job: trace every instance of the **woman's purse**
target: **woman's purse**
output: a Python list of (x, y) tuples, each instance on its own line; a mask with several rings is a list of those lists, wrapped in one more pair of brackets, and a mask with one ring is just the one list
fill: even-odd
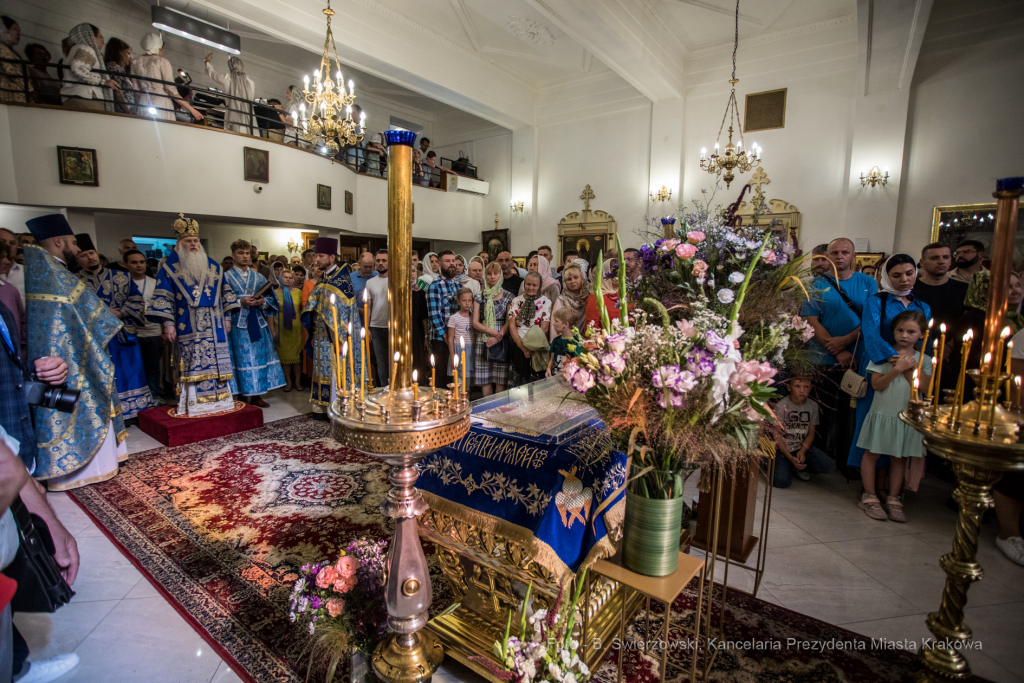
[[(867, 392), (868, 381), (866, 377), (861, 375), (855, 370), (851, 368), (844, 373), (840, 386), (841, 390), (854, 398), (861, 398), (865, 396)], [(853, 355), (856, 359), (856, 352), (860, 334), (858, 335)]]
[(487, 360), (491, 362), (504, 363), (510, 362), (509, 346), (511, 342), (508, 335), (504, 335), (499, 342), (487, 348)]
[(16, 557), (3, 573), (18, 582), (18, 588), (11, 603), (12, 612), (41, 612), (52, 613), (72, 599), (75, 593), (63, 578), (60, 567), (54, 558), (55, 548), (50, 532), (42, 518), (30, 513), (20, 498), (15, 498), (10, 507), (18, 528), (19, 545)]

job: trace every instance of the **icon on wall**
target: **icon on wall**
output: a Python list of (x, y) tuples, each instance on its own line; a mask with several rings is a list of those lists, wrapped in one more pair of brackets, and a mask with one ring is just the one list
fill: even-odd
[(317, 187), (317, 208), (322, 209), (331, 210), (332, 206), (331, 201), (332, 196), (331, 193), (331, 187), (326, 185), (318, 184)]
[(354, 201), (353, 193), (349, 191), (345, 191), (345, 212), (348, 214), (353, 214), (354, 211), (353, 206), (353, 199)]
[(83, 148), (58, 146), (59, 183), (64, 184), (98, 186), (98, 172), (96, 156), (96, 150)]
[(250, 147), (244, 147), (243, 151), (244, 171), (244, 181), (260, 183), (269, 183), (269, 151)]
[(509, 251), (509, 229), (482, 230), (482, 237), (481, 242), (484, 249), (488, 254), (490, 262), (496, 261), (498, 254), (505, 251)]

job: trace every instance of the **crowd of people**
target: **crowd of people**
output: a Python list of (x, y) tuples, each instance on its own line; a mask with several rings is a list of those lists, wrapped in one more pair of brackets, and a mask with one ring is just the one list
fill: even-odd
[[(939, 241), (925, 246), (918, 259), (908, 254), (894, 254), (868, 272), (855, 270), (855, 248), (851, 239), (838, 238), (811, 251), (810, 297), (800, 312), (815, 333), (807, 344), (816, 371), (789, 380), (789, 395), (776, 406), (785, 432), (776, 439), (783, 457), (777, 460), (774, 485), (788, 488), (794, 477), (805, 480), (815, 473), (827, 473), (837, 465), (853, 477), (858, 469), (863, 488), (859, 505), (867, 517), (881, 521), (906, 522), (904, 492), (916, 491), (928, 461), (921, 436), (897, 417), (911, 396), (913, 373), (920, 368), (920, 385), (926, 388), (931, 378), (934, 341), (946, 330), (942, 377), (936, 379), (934, 390), (947, 399), (957, 381), (966, 331), (973, 330), (974, 339), (981, 341), (991, 286), (1007, 288), (1006, 322), (1013, 333), (1012, 374), (1024, 374), (1024, 318), (1021, 314), (1020, 276), (1012, 274), (1006, 283), (993, 283), (985, 263), (985, 244), (975, 240), (962, 241), (954, 250)], [(1024, 566), (1024, 542), (1021, 538), (1021, 515), (1024, 498), (1024, 476), (1009, 473), (994, 487), (999, 530), (996, 545), (1011, 560)], [(979, 367), (981, 343), (974, 343), (967, 357), (967, 368)], [(975, 385), (968, 374), (964, 394), (969, 401)], [(933, 470), (941, 470), (944, 462), (932, 455)], [(931, 334), (927, 349), (920, 346), (927, 330)]]

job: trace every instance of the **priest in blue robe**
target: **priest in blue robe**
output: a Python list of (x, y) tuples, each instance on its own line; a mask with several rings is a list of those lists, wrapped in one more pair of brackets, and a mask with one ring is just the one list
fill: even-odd
[(33, 408), (37, 445), (36, 466), (32, 476), (45, 482), (49, 491), (65, 491), (110, 479), (117, 474), (119, 461), (127, 458), (126, 433), (121, 415), (115, 380), (115, 368), (108, 349), (110, 342), (122, 328), (122, 323), (85, 283), (67, 269), (67, 264), (75, 261), (78, 251), (73, 231), (62, 213), (33, 218), (26, 223), (37, 244), (24, 246), (28, 354), (30, 358), (56, 357), (64, 359), (68, 366), (68, 385), (82, 392), (71, 414), (39, 407)]
[(174, 366), (178, 374), (176, 389), (179, 395), (178, 416), (196, 417), (233, 410), (235, 406), (233, 396), (238, 390), (234, 380), (230, 346), (227, 337), (230, 326), (229, 314), (239, 306), (232, 289), (225, 281), (219, 264), (208, 256), (199, 239), (197, 222), (180, 214), (174, 225), (177, 242), (174, 253), (167, 257), (158, 273), (157, 283), (147, 316), (150, 320), (162, 324), (164, 339), (175, 345)]
[(124, 328), (110, 341), (108, 349), (115, 366), (115, 379), (122, 418), (127, 421), (137, 417), (138, 413), (154, 404), (146, 379), (140, 345), (136, 336), (136, 325), (145, 325), (145, 300), (127, 272), (113, 271), (102, 266), (90, 234), (82, 233), (75, 236), (79, 250), (77, 260), (82, 269), (78, 275), (122, 323)]
[(245, 240), (236, 240), (231, 246), (234, 266), (225, 273), (225, 278), (241, 306), (230, 313), (230, 326), (229, 339), (232, 353), (235, 379), (240, 394), (248, 399), (251, 404), (263, 408), (270, 407), (260, 396), (285, 384), (284, 376), (275, 347), (271, 328), (266, 318), (277, 314), (277, 300), (265, 277), (251, 267), (251, 244)]
[[(333, 399), (336, 391), (335, 368), (339, 358), (339, 350), (335, 345), (335, 338), (340, 346), (347, 341), (350, 355), (354, 351), (354, 375), (348, 371), (349, 363), (344, 364), (345, 384), (350, 390), (358, 385), (361, 367), (360, 338), (361, 319), (359, 315), (348, 267), (336, 265), (335, 259), (338, 249), (338, 242), (335, 238), (319, 237), (314, 241), (315, 264), (324, 271), (314, 287), (301, 316), (302, 324), (308, 334), (306, 349), (312, 360), (311, 401), (315, 418), (326, 419), (327, 407)], [(348, 337), (348, 324), (352, 323), (352, 337)], [(335, 330), (335, 316), (337, 320), (337, 326), (341, 330)]]

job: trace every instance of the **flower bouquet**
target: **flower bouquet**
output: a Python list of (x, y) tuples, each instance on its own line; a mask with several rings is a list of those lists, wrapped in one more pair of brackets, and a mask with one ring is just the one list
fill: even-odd
[(301, 566), (302, 576), (295, 582), (290, 598), (289, 618), (293, 622), (305, 622), (313, 639), (313, 650), (309, 665), (311, 671), (316, 661), (326, 666), (325, 683), (331, 683), (342, 658), (347, 657), (351, 648), (370, 653), (387, 630), (387, 615), (383, 589), (386, 580), (385, 561), (386, 541), (370, 541), (359, 539), (348, 544), (335, 562), (325, 561)]
[[(500, 680), (518, 683), (548, 682), (567, 683), (585, 683), (591, 679), (591, 672), (579, 656), (579, 634), (575, 624), (582, 621), (578, 605), (586, 573), (585, 568), (576, 579), (576, 587), (571, 604), (565, 607), (561, 585), (555, 602), (550, 610), (538, 609), (527, 619), (526, 608), (530, 603), (531, 584), (527, 591), (520, 620), (518, 636), (511, 634), (513, 612), (509, 610), (504, 639), (494, 644), (494, 653), (503, 666), (496, 665), (490, 658), (472, 655), (470, 659), (481, 664)], [(532, 633), (527, 635), (527, 621), (532, 628)]]

